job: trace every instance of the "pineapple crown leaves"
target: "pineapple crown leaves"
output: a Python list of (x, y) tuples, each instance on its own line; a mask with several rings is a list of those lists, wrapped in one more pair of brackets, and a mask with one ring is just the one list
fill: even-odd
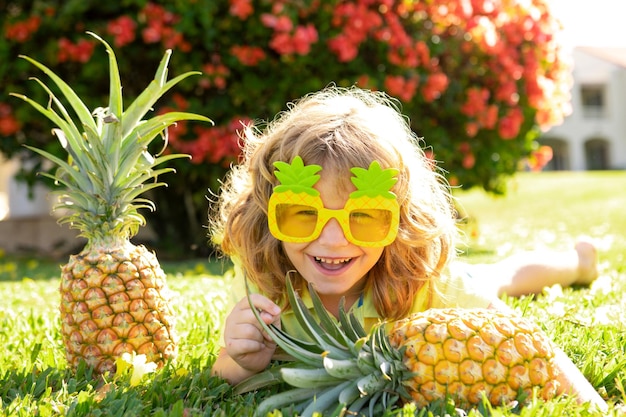
[(305, 193), (314, 196), (318, 196), (319, 192), (313, 187), (321, 177), (317, 173), (323, 168), (319, 165), (314, 164), (305, 166), (301, 156), (295, 156), (290, 164), (282, 161), (277, 161), (273, 164), (277, 169), (274, 173), (277, 178), (282, 183), (274, 188), (274, 192), (282, 192), (291, 191), (295, 193)]
[[(156, 177), (164, 173), (175, 171), (171, 168), (153, 169), (169, 160), (189, 156), (180, 154), (160, 155), (152, 156), (148, 150), (149, 144), (159, 135), (167, 144), (167, 127), (181, 120), (192, 120), (213, 123), (209, 118), (197, 114), (181, 112), (171, 112), (142, 120), (158, 99), (175, 85), (187, 77), (201, 73), (192, 71), (187, 72), (167, 81), (167, 68), (172, 51), (166, 51), (158, 67), (154, 79), (127, 109), (123, 110), (122, 90), (119, 71), (114, 52), (108, 43), (92, 32), (86, 32), (104, 44), (109, 57), (110, 93), (108, 106), (90, 111), (70, 86), (45, 65), (25, 55), (19, 55), (47, 75), (60, 91), (77, 117), (82, 130), (76, 125), (68, 110), (46, 84), (37, 78), (32, 78), (49, 94), (50, 100), (46, 108), (23, 94), (10, 94), (24, 100), (56, 125), (53, 132), (68, 155), (67, 161), (41, 149), (27, 146), (31, 150), (52, 161), (58, 168), (54, 175), (45, 174), (65, 189), (56, 192), (61, 195), (60, 203), (54, 208), (68, 208), (70, 213), (58, 221), (71, 223), (85, 237), (99, 229), (104, 233), (128, 233), (131, 237), (145, 221), (143, 217), (137, 210), (143, 208), (154, 209), (154, 203), (137, 197), (149, 190), (167, 184), (156, 182)], [(155, 181), (146, 185), (151, 178)]]
[(350, 198), (356, 198), (366, 196), (373, 198), (379, 196), (389, 199), (393, 199), (397, 196), (389, 190), (398, 182), (397, 176), (399, 172), (397, 169), (393, 168), (382, 169), (378, 161), (372, 161), (368, 169), (357, 167), (352, 168), (351, 171), (354, 175), (351, 179), (357, 190), (351, 193)]
[[(330, 316), (313, 287), (308, 285), (318, 322), (295, 291), (288, 273), (286, 282), (288, 299), (296, 317), (312, 342), (297, 339), (274, 326), (265, 324), (261, 319), (259, 313), (249, 299), (252, 310), (262, 327), (285, 352), (292, 356), (293, 360), (268, 369), (241, 382), (233, 389), (239, 394), (278, 384), (285, 383), (292, 388), (269, 397), (260, 404), (255, 415), (262, 416), (275, 409), (291, 406), (303, 416), (312, 416), (318, 413), (332, 413), (343, 410), (356, 414), (380, 415), (382, 410), (393, 406), (401, 396), (410, 399), (400, 382), (408, 371), (402, 363), (401, 353), (394, 350), (390, 345), (382, 323), (367, 334), (354, 315), (346, 312), (342, 301), (338, 321)], [(249, 297), (251, 291), (247, 285)]]

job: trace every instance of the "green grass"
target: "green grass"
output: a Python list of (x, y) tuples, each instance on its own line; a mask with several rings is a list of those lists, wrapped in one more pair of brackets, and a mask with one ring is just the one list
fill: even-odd
[[(0, 256), (0, 416), (250, 416), (257, 403), (267, 392), (236, 397), (222, 380), (209, 376), (219, 343), (217, 332), (224, 313), (223, 305), (229, 286), (223, 275), (229, 265), (204, 261), (168, 262), (163, 264), (174, 296), (181, 339), (179, 357), (176, 363), (146, 377), (141, 385), (132, 386), (123, 378), (111, 384), (93, 377), (86, 368), (73, 373), (67, 370), (59, 330), (58, 300), (59, 266), (65, 260), (39, 260)], [(456, 193), (458, 198), (472, 220), (468, 228), (469, 241), (463, 255), (471, 262), (491, 261), (519, 250), (544, 247), (559, 249), (568, 247), (577, 236), (584, 234), (597, 240), (600, 250), (600, 278), (589, 288), (554, 289), (540, 296), (504, 300), (528, 317), (534, 318), (565, 351), (610, 404), (622, 407), (625, 401), (626, 369), (626, 264), (623, 257), (626, 252), (626, 215), (622, 212), (626, 204), (626, 172), (521, 174), (512, 181), (507, 196), (494, 198), (478, 191)], [(501, 416), (584, 416), (597, 414), (566, 399), (558, 399), (547, 403), (537, 402), (521, 410), (494, 409), (470, 414)], [(431, 410), (413, 411), (408, 407), (402, 410), (389, 411), (386, 415), (455, 415), (454, 410), (433, 406)], [(618, 415), (613, 409), (608, 415)]]
[[(456, 193), (457, 197), (469, 216), (477, 220), (478, 237), (471, 241), (470, 251), (475, 255), (482, 251), (488, 255), (505, 256), (515, 251), (545, 247), (564, 250), (577, 236), (586, 235), (594, 238), (600, 247), (603, 260), (623, 271), (626, 266), (626, 172), (554, 172), (537, 174), (527, 173), (518, 175), (510, 181), (508, 193), (504, 197), (487, 195), (479, 190)], [(474, 261), (482, 259), (474, 257)]]

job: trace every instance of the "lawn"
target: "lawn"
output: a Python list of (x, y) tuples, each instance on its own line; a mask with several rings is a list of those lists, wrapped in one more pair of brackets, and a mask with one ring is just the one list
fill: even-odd
[[(0, 345), (3, 349), (0, 359), (0, 416), (250, 416), (264, 393), (234, 396), (228, 385), (209, 374), (218, 346), (217, 334), (228, 289), (228, 264), (203, 260), (164, 264), (175, 300), (180, 338), (180, 353), (177, 362), (144, 377), (141, 384), (133, 386), (123, 377), (111, 384), (111, 375), (104, 381), (93, 378), (88, 369), (81, 369), (75, 374), (67, 371), (58, 326), (58, 270), (63, 260), (27, 259), (0, 255)], [(626, 371), (626, 242), (626, 217), (623, 212), (626, 202), (626, 172), (520, 174), (511, 181), (508, 194), (503, 197), (488, 196), (478, 191), (455, 193), (470, 219), (465, 227), (469, 239), (461, 254), (470, 262), (488, 262), (521, 250), (546, 248), (567, 249), (579, 235), (588, 235), (596, 241), (600, 255), (600, 278), (590, 288), (553, 288), (536, 297), (504, 298), (507, 303), (535, 320), (567, 353), (609, 403), (622, 407), (625, 401)], [(522, 410), (499, 409), (473, 413), (469, 415), (577, 416), (598, 415), (566, 399), (557, 399), (547, 403), (537, 402)], [(445, 411), (435, 409), (412, 412), (408, 406), (385, 415), (445, 415)], [(618, 415), (613, 406), (609, 415)]]

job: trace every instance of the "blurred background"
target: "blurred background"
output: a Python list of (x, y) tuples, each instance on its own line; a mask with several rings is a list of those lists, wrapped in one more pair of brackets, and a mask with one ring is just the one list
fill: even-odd
[(51, 169), (22, 145), (38, 146), (62, 156), (62, 147), (50, 133), (51, 125), (42, 115), (8, 93), (23, 93), (45, 105), (48, 95), (29, 77), (45, 77), (18, 55), (25, 54), (45, 64), (66, 80), (91, 109), (106, 105), (108, 89), (107, 53), (86, 31), (96, 32), (114, 47), (120, 67), (124, 94), (128, 103), (150, 82), (165, 49), (173, 49), (169, 77), (194, 69), (203, 74), (185, 81), (159, 103), (155, 111), (184, 110), (205, 114), (216, 122), (214, 127), (184, 122), (169, 130), (169, 151), (188, 153), (193, 159), (172, 161), (177, 172), (160, 178), (170, 185), (149, 193), (158, 210), (147, 214), (148, 225), (136, 238), (155, 248), (164, 259), (209, 257), (213, 250), (207, 239), (207, 213), (221, 181), (239, 157), (238, 132), (244, 124), (269, 120), (289, 102), (332, 83), (384, 90), (398, 99), (429, 156), (446, 172), (449, 183), (464, 190), (477, 189), (495, 195), (507, 193), (507, 179), (521, 171), (552, 171), (621, 170), (626, 168), (626, 119), (620, 114), (626, 103), (626, 30), (620, 21), (620, 0), (491, 0), (397, 2), (386, 0), (332, 0), (304, 1), (230, 0), (97, 2), (93, 0), (1, 1), (0, 54), (0, 245), (2, 251), (64, 256), (83, 245), (72, 230), (55, 224), (49, 183), (36, 173)]

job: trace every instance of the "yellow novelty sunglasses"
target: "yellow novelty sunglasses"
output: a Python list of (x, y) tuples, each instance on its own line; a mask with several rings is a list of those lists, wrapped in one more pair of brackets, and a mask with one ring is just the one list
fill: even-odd
[(333, 218), (338, 221), (347, 240), (355, 245), (367, 247), (380, 247), (390, 245), (397, 236), (399, 221), (399, 205), (395, 194), (390, 191), (397, 180), (398, 170), (393, 168), (382, 169), (378, 161), (372, 161), (368, 168), (355, 167), (350, 170), (353, 175), (350, 179), (357, 189), (349, 195), (344, 208), (335, 210), (324, 207), (319, 191), (313, 187), (321, 177), (317, 174), (322, 168), (315, 164), (306, 165), (300, 156), (295, 156), (291, 163), (280, 161), (273, 162), (277, 169), (274, 173), (280, 184), (275, 187), (268, 203), (268, 224), (271, 234), (280, 241), (298, 243), (309, 242), (318, 238), (326, 224)]
[(307, 194), (278, 192), (274, 192), (270, 198), (268, 209), (268, 225), (273, 236), (282, 241), (297, 243), (309, 242), (318, 238), (324, 227), (331, 218), (335, 218), (340, 225), (347, 240), (355, 245), (367, 247), (379, 247), (386, 246), (393, 242), (397, 235), (399, 220), (399, 206), (396, 199), (390, 199), (365, 196), (348, 199), (343, 209), (336, 210), (325, 208), (320, 197)]

